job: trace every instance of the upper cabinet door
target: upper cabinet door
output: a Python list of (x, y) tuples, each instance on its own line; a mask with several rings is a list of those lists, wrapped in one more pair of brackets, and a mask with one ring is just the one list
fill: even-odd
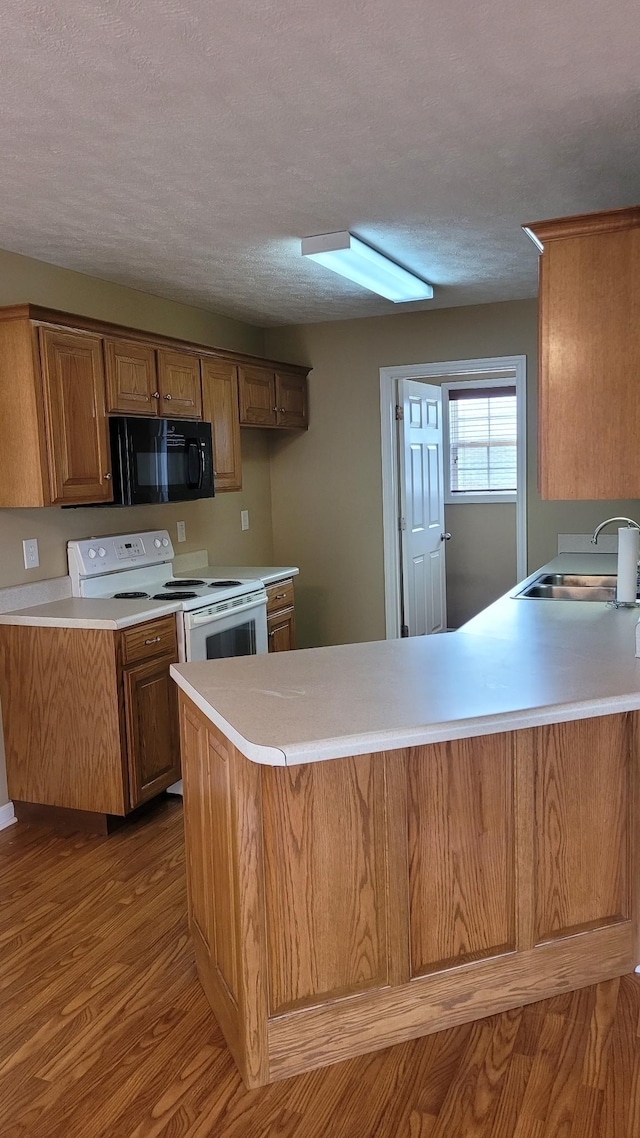
[(243, 366), (238, 368), (239, 390), (240, 420), (241, 425), (274, 427), (276, 423), (275, 386), (274, 373), (271, 369), (251, 366)]
[(306, 384), (306, 377), (295, 373), (275, 372), (275, 389), (278, 427), (303, 428), (308, 427)]
[(144, 344), (123, 340), (106, 340), (104, 345), (107, 386), (107, 405), (109, 411), (127, 415), (138, 414), (149, 416), (159, 414), (159, 393), (157, 383), (155, 348)]
[(202, 419), (202, 406), (200, 368), (200, 362), (198, 358), (182, 352), (160, 349), (157, 354), (158, 358), (158, 375), (160, 398), (160, 415), (169, 418), (179, 418)]
[(637, 499), (640, 495), (640, 467), (638, 463), (638, 440), (640, 433), (640, 404), (638, 381), (640, 366), (640, 208), (633, 208), (536, 223), (528, 227), (541, 250), (539, 301), (539, 488), (543, 500), (606, 500)]
[(102, 341), (94, 337), (39, 328), (51, 499), (53, 503), (84, 503), (107, 502), (113, 499), (110, 465), (109, 437), (105, 401), (105, 382)]
[(237, 369), (236, 365), (212, 359), (202, 359), (202, 379), (203, 419), (212, 425), (215, 488), (216, 492), (241, 490), (242, 482)]

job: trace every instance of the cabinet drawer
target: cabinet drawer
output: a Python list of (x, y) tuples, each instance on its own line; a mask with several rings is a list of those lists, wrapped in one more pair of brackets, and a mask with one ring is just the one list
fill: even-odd
[(268, 586), (266, 590), (267, 594), (267, 613), (270, 614), (294, 606), (294, 588), (292, 579), (287, 579)]
[(176, 617), (172, 615), (150, 622), (146, 622), (123, 631), (121, 638), (122, 650), (122, 660), (124, 665), (166, 654), (173, 654), (177, 659)]

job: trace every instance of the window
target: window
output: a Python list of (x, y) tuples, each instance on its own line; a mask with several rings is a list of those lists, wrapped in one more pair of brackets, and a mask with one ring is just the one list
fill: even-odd
[(494, 381), (466, 382), (443, 385), (446, 390), (447, 415), (446, 462), (447, 502), (452, 503), (466, 501), (516, 501), (518, 486), (518, 423), (516, 387), (513, 380)]

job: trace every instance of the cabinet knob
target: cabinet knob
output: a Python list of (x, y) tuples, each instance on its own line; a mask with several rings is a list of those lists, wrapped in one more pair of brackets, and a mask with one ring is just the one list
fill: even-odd
[(276, 406), (275, 405), (272, 409), (274, 413), (278, 412), (279, 408)]
[(165, 400), (169, 401), (172, 399), (172, 395), (170, 394), (166, 394), (164, 397)]
[(281, 413), (286, 413), (286, 408), (282, 407), (280, 407), (276, 409)]
[(104, 480), (108, 481), (112, 479), (112, 474), (110, 473), (105, 473), (104, 476)]
[(159, 391), (156, 391), (152, 393), (152, 398), (157, 400), (160, 398), (160, 394)]

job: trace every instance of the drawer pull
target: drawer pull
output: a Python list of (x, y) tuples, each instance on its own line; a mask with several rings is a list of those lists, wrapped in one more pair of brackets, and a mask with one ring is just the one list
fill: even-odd
[(156, 637), (148, 639), (145, 640), (145, 645), (149, 645), (160, 642), (161, 640), (161, 636), (156, 636)]
[(274, 600), (284, 599), (287, 595), (286, 592), (284, 593), (275, 594)]

